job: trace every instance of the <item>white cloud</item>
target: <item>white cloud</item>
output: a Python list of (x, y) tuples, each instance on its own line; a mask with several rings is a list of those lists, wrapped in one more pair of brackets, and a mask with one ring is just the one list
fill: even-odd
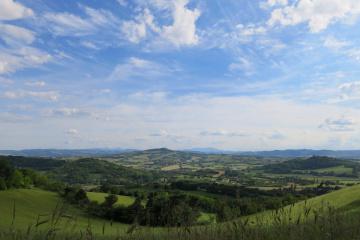
[(33, 87), (43, 87), (47, 84), (43, 81), (32, 81), (30, 82), (26, 82), (25, 85)]
[(219, 130), (215, 131), (204, 131), (200, 132), (201, 137), (202, 136), (209, 137), (209, 136), (216, 137), (244, 137), (248, 136), (247, 134), (243, 133), (234, 132), (223, 130)]
[(80, 132), (76, 129), (71, 128), (73, 129), (68, 129), (66, 132), (66, 134), (71, 135), (75, 136), (73, 135), (78, 135), (79, 133)]
[(327, 37), (324, 41), (324, 46), (330, 49), (337, 50), (338, 50), (350, 45), (350, 43), (349, 42), (340, 40), (330, 36), (331, 37)]
[[(14, 146), (25, 146), (31, 138), (33, 146), (56, 146), (61, 147), (67, 136), (61, 134), (69, 128), (77, 129), (86, 135), (83, 142), (76, 142), (72, 147), (96, 147), (103, 146), (114, 147), (119, 146), (126, 147), (147, 148), (163, 146), (181, 149), (199, 146), (214, 147), (224, 149), (257, 150), (261, 149), (302, 148), (329, 148), (329, 139), (335, 136), (340, 136), (342, 140), (340, 145), (335, 146), (331, 145), (332, 148), (344, 148), (355, 145), (351, 141), (352, 137), (360, 136), (355, 124), (351, 126), (345, 121), (341, 122), (353, 131), (337, 127), (337, 131), (331, 131), (327, 128), (319, 128), (319, 123), (325, 123), (324, 119), (342, 114), (353, 119), (360, 119), (360, 109), (326, 104), (305, 104), (288, 100), (273, 96), (247, 96), (217, 97), (196, 94), (177, 97), (171, 95), (157, 99), (143, 94), (144, 101), (136, 101), (129, 99), (113, 103), (111, 107), (85, 111), (94, 112), (99, 116), (105, 116), (109, 118), (79, 117), (67, 117), (65, 123), (63, 118), (53, 117), (37, 119), (28, 125), (7, 122), (0, 126), (6, 126), (1, 128), (2, 136), (16, 136), (19, 142), (11, 141)], [(33, 138), (34, 134), (42, 129), (45, 121), (49, 129), (46, 133), (46, 137)], [(336, 117), (327, 122), (332, 126), (341, 124)], [(67, 114), (73, 114), (76, 110), (71, 110), (61, 111)], [(89, 139), (98, 139), (96, 143), (87, 141)], [(0, 147), (10, 143), (0, 142)], [(207, 136), (200, 135), (200, 130), (204, 130), (202, 134)], [(15, 127), (17, 131), (13, 131)]]
[(254, 66), (252, 62), (248, 59), (244, 57), (239, 57), (236, 61), (236, 62), (231, 63), (228, 68), (232, 72), (237, 72), (239, 71), (248, 76), (252, 75), (253, 74), (255, 70), (254, 71)]
[(149, 9), (145, 8), (142, 13), (136, 16), (134, 20), (126, 21), (123, 22), (121, 26), (121, 30), (127, 40), (133, 43), (138, 43), (142, 40), (146, 38), (149, 33), (149, 31), (158, 32), (160, 31), (159, 27), (154, 23), (154, 17), (151, 13)]
[(360, 49), (358, 48), (354, 48), (350, 49), (346, 52), (347, 56), (357, 61), (360, 61)]
[(340, 118), (335, 118), (337, 119), (329, 118), (327, 119), (318, 127), (321, 128), (331, 131), (341, 132), (354, 131), (354, 126), (357, 124), (351, 119), (346, 118), (343, 116)]
[(115, 0), (119, 3), (118, 4), (124, 7), (126, 7), (128, 3), (127, 4), (127, 0)]
[(274, 131), (273, 133), (267, 135), (267, 138), (271, 140), (282, 140), (286, 139), (286, 136), (282, 133), (278, 131)]
[(85, 13), (87, 14), (89, 18), (88, 21), (89, 21), (94, 24), (100, 26), (110, 25), (114, 24), (118, 21), (116, 17), (109, 11), (102, 9), (96, 9), (85, 6), (84, 7)]
[(239, 34), (242, 36), (250, 36), (262, 34), (266, 33), (266, 28), (262, 26), (256, 26), (252, 24), (247, 25), (239, 24), (235, 27), (239, 30)]
[(16, 49), (4, 50), (0, 51), (0, 74), (15, 72), (16, 70), (26, 68), (32, 67), (36, 67), (50, 61), (52, 56), (42, 51), (35, 48), (29, 47), (23, 47)]
[(14, 83), (14, 81), (10, 79), (6, 78), (0, 77), (0, 85), (10, 85)]
[(138, 43), (143, 39), (146, 37), (146, 25), (144, 22), (126, 21), (122, 23), (121, 29), (123, 33), (130, 42), (134, 43)]
[(102, 9), (96, 9), (85, 6), (80, 5), (81, 8), (86, 16), (82, 17), (66, 12), (54, 13), (56, 12), (49, 12), (44, 15), (42, 19), (42, 25), (55, 35), (64, 36), (68, 36), (77, 37), (89, 35), (94, 34), (101, 32), (104, 34), (109, 34), (115, 37), (118, 33), (117, 30), (120, 20), (116, 17), (109, 11)]
[(271, 18), (268, 20), (268, 25), (273, 26), (277, 24), (284, 26), (288, 26), (295, 25), (302, 23), (308, 24), (310, 31), (315, 33), (326, 29), (330, 24), (343, 20), (356, 17), (360, 14), (360, 2), (357, 0), (299, 0), (294, 4), (285, 6), (281, 8), (274, 9), (271, 14)]
[(196, 22), (198, 18), (199, 18), (201, 14), (199, 10), (195, 9), (191, 10), (186, 7), (189, 1), (187, 0), (175, 0), (174, 3), (172, 11), (173, 11), (173, 24), (169, 26), (164, 26), (162, 34), (164, 38), (168, 40), (176, 46), (189, 45), (195, 45), (199, 42), (198, 36), (196, 33)]
[(3, 98), (12, 99), (31, 98), (35, 98), (52, 101), (57, 101), (59, 97), (59, 95), (57, 92), (53, 91), (31, 91), (20, 90), (16, 91), (6, 91), (2, 96)]
[(269, 6), (282, 5), (286, 5), (288, 4), (288, 0), (268, 0), (267, 2)]
[(44, 15), (45, 23), (49, 29), (53, 34), (63, 36), (70, 35), (77, 36), (82, 35), (86, 35), (92, 33), (95, 29), (94, 25), (89, 21), (73, 14), (64, 12), (66, 13), (48, 13)]
[(17, 114), (9, 112), (0, 112), (0, 122), (3, 123), (10, 123), (25, 122), (29, 122), (32, 118), (30, 116), (26, 115)]
[(263, 9), (265, 9), (277, 6), (286, 6), (288, 4), (288, 0), (266, 0), (268, 1), (260, 2), (260, 7)]
[(19, 44), (30, 44), (35, 40), (35, 36), (34, 32), (31, 31), (24, 28), (13, 25), (7, 24), (1, 24), (0, 22), (0, 38), (2, 38), (6, 43), (10, 45)]
[(59, 108), (57, 109), (52, 109), (48, 111), (46, 115), (48, 116), (61, 117), (82, 117), (91, 116), (91, 113), (87, 111), (76, 108)]
[[(197, 34), (196, 23), (201, 14), (198, 8), (192, 9), (187, 8), (188, 0), (179, 0), (171, 1), (154, 0), (146, 3), (148, 4), (138, 3), (145, 9), (132, 20), (122, 22), (121, 29), (127, 40), (133, 43), (138, 43), (151, 37), (150, 42), (158, 47), (162, 45), (171, 45), (177, 47), (195, 45), (199, 43), (199, 37)], [(159, 26), (155, 21), (154, 17), (148, 7), (149, 5), (161, 10), (161, 12), (167, 12), (171, 18), (172, 24)]]
[(157, 77), (168, 75), (172, 70), (168, 67), (155, 62), (143, 59), (132, 57), (122, 64), (118, 64), (114, 69), (110, 76), (109, 75), (109, 80), (113, 81), (117, 80), (142, 79), (153, 79)]
[(0, 3), (0, 20), (12, 20), (24, 18), (33, 16), (34, 15), (33, 11), (29, 8), (25, 7), (21, 4), (13, 0), (1, 0)]
[(341, 97), (340, 95), (340, 100), (342, 101), (351, 100), (355, 100), (360, 99), (360, 81), (356, 81), (354, 82), (350, 82), (342, 84), (338, 87), (340, 91)]
[(94, 43), (89, 41), (83, 41), (82, 40), (81, 45), (90, 49), (91, 49), (97, 50), (102, 49)]

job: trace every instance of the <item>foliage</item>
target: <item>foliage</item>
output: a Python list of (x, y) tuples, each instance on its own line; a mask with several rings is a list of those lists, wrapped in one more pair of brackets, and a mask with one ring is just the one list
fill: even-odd
[(62, 166), (53, 170), (52, 173), (55, 178), (64, 182), (72, 184), (100, 184), (104, 183), (115, 184), (125, 184), (129, 185), (134, 184), (142, 184), (146, 182), (150, 182), (155, 180), (158, 176), (154, 173), (125, 167), (108, 162), (107, 161), (90, 158), (86, 158), (73, 161), (68, 161)]
[(354, 162), (346, 160), (335, 159), (335, 158), (316, 156), (314, 156), (307, 159), (295, 159), (287, 161), (280, 163), (267, 165), (262, 168), (265, 172), (276, 173), (290, 173), (295, 170), (312, 170), (325, 168), (329, 168), (339, 166), (343, 166), (354, 167), (358, 166), (358, 164)]
[(36, 172), (30, 169), (18, 169), (14, 168), (10, 161), (1, 158), (0, 163), (0, 190), (4, 190), (12, 188), (29, 188), (33, 186), (37, 187), (41, 187), (47, 189), (57, 190), (62, 187), (62, 184), (50, 180), (44, 175)]

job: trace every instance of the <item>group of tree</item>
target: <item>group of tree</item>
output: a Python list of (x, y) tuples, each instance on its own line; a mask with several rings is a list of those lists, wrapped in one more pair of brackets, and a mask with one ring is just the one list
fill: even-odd
[(16, 168), (13, 166), (11, 162), (5, 159), (0, 159), (0, 190), (5, 190), (13, 188), (21, 188), (40, 187), (51, 190), (56, 190), (62, 188), (62, 184), (54, 181), (49, 180), (47, 176), (30, 169)]
[(128, 224), (136, 224), (150, 226), (187, 226), (194, 225), (200, 215), (200, 210), (198, 202), (196, 198), (185, 194), (172, 194), (165, 192), (157, 192), (149, 193), (145, 198), (137, 197), (132, 205), (126, 206), (117, 203), (118, 199), (117, 195), (110, 194), (106, 197), (104, 202), (100, 203), (88, 199), (85, 191), (80, 188), (69, 187), (64, 190), (63, 196), (66, 200), (87, 210), (92, 215), (103, 218)]
[(271, 173), (276, 173), (280, 174), (285, 173), (291, 173), (297, 170), (309, 170), (309, 171), (318, 169), (329, 168), (339, 166), (343, 166), (355, 169), (356, 175), (358, 167), (359, 169), (359, 164), (355, 162), (347, 160), (328, 157), (318, 156), (313, 156), (306, 159), (294, 159), (286, 161), (279, 163), (266, 165), (259, 168), (266, 172)]

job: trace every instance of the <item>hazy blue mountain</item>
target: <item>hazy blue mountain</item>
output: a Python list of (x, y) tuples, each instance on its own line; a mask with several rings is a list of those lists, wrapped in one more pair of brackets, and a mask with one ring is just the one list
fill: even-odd
[(315, 155), (318, 156), (323, 156), (341, 158), (351, 158), (360, 159), (360, 150), (324, 150), (302, 149), (295, 149), (281, 150), (259, 151), (235, 151), (221, 150), (213, 148), (194, 148), (192, 149), (183, 150), (185, 151), (201, 153), (212, 154), (231, 154), (245, 156), (273, 157), (284, 157), (288, 158), (303, 157), (310, 157)]
[[(194, 148), (190, 149), (182, 150), (180, 152), (212, 154), (228, 154), (244, 156), (273, 157), (284, 157), (289, 158), (319, 156), (323, 156), (341, 158), (345, 158), (360, 159), (360, 150), (324, 150), (302, 149), (277, 150), (265, 151), (235, 151), (223, 150), (212, 148)], [(165, 154), (174, 150), (164, 148), (141, 150), (115, 148), (111, 149), (101, 148), (95, 148), (93, 149), (35, 149), (13, 150), (0, 150), (0, 155), (11, 155), (33, 157), (78, 157), (101, 156), (115, 155), (130, 152), (137, 152), (152, 153)]]
[(253, 156), (274, 157), (310, 157), (315, 155), (318, 156), (323, 156), (341, 158), (353, 158), (360, 159), (360, 150), (322, 150), (302, 149), (291, 149), (287, 150), (283, 150), (263, 151), (257, 151), (239, 152), (235, 153), (241, 155)]
[(98, 148), (99, 149), (93, 148), (95, 149), (35, 149), (13, 150), (0, 150), (0, 155), (14, 155), (18, 156), (37, 157), (80, 157), (99, 156), (119, 154), (121, 153), (134, 151), (133, 150), (127, 149), (122, 149), (118, 148), (114, 149)]
[(212, 154), (229, 154), (238, 153), (235, 151), (224, 150), (213, 148), (193, 148), (189, 149), (186, 149), (182, 151), (189, 152), (201, 153)]

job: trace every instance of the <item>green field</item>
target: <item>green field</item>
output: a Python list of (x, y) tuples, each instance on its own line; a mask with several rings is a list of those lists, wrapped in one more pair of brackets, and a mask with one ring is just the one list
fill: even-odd
[[(62, 200), (56, 193), (35, 189), (18, 189), (14, 190), (0, 191), (0, 211), (1, 215), (0, 220), (0, 229), (8, 229), (13, 220), (13, 216), (14, 202), (15, 204), (15, 212), (14, 227), (17, 229), (24, 230), (28, 228), (28, 226), (36, 224), (38, 216), (40, 221), (49, 220), (57, 205), (62, 205)], [(90, 224), (95, 234), (101, 234), (104, 225), (106, 233), (116, 234), (127, 230), (128, 225), (117, 223), (113, 223), (100, 219), (94, 218), (71, 206), (67, 206), (65, 213), (74, 219), (64, 218), (61, 221), (61, 231), (69, 231), (79, 232), (79, 229), (85, 229)], [(48, 222), (39, 226), (40, 229), (44, 229), (48, 228), (50, 223)]]
[[(89, 200), (98, 202), (99, 203), (100, 203), (104, 202), (106, 196), (110, 195), (106, 193), (94, 192), (87, 192), (87, 197), (88, 195)], [(135, 200), (133, 197), (121, 195), (117, 195), (118, 199), (118, 201), (114, 204), (119, 205), (128, 206), (132, 204)]]
[(314, 213), (319, 211), (319, 209), (324, 208), (329, 208), (329, 207), (340, 210), (348, 214), (360, 212), (360, 185), (354, 185), (356, 186), (349, 187), (326, 194), (297, 203), (283, 208), (282, 211), (267, 211), (256, 214), (249, 217), (251, 221), (256, 221), (260, 219), (265, 222), (272, 223), (274, 220), (274, 215), (282, 213), (284, 217), (294, 220), (298, 219), (299, 217), (304, 220), (306, 218), (304, 214), (307, 208), (310, 212), (309, 216), (313, 216)]

